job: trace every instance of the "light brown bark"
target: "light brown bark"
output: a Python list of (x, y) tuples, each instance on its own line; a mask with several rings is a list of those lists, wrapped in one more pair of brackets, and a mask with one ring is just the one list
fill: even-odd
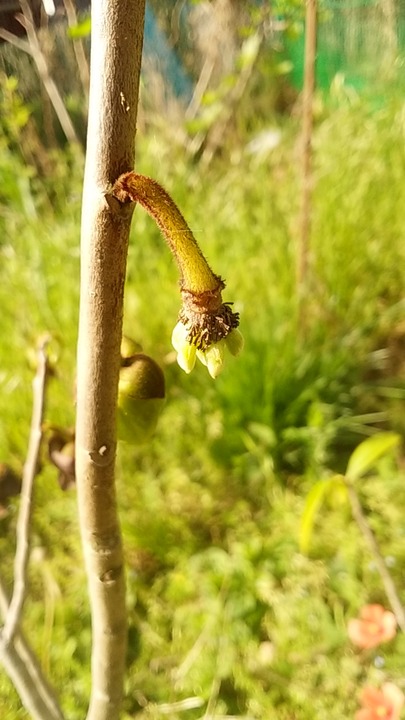
[(138, 95), (144, 20), (144, 0), (98, 0), (92, 4), (92, 41), (90, 73), (89, 120), (83, 200), (81, 252), (81, 288), (77, 380), (76, 468), (80, 526), (90, 595), (93, 637), (92, 658), (92, 689), (87, 720), (114, 720), (119, 717), (122, 699), (127, 630), (125, 604), (125, 584), (122, 542), (117, 510), (115, 482), (116, 430), (116, 407), (122, 322), (124, 286), (131, 211), (123, 213), (106, 203), (104, 195), (120, 174), (133, 168)]

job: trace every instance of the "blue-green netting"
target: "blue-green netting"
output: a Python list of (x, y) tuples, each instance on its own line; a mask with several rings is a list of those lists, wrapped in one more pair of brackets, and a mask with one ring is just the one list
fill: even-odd
[[(372, 91), (374, 87), (379, 92), (395, 84), (405, 89), (405, 0), (324, 0), (319, 3), (317, 45), (316, 78), (318, 87), (327, 90), (338, 74), (346, 85), (354, 88), (359, 91)], [(305, 26), (304, 19), (295, 17), (293, 22), (288, 22), (292, 19), (285, 15), (284, 47), (287, 57), (292, 62), (291, 81), (297, 88), (302, 88)]]

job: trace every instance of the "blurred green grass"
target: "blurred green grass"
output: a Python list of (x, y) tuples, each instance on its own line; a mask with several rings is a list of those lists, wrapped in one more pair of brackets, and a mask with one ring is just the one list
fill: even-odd
[[(197, 696), (211, 713), (261, 719), (339, 720), (355, 713), (357, 689), (366, 681), (379, 683), (386, 677), (401, 682), (405, 645), (402, 636), (377, 652), (382, 662), (356, 655), (346, 641), (345, 622), (365, 601), (386, 602), (377, 573), (346, 508), (334, 503), (319, 520), (310, 559), (298, 553), (298, 529), (306, 492), (327, 469), (340, 471), (353, 447), (367, 434), (384, 427), (403, 431), (404, 370), (399, 354), (404, 331), (405, 229), (405, 158), (403, 102), (393, 101), (372, 113), (366, 103), (344, 103), (321, 120), (315, 134), (315, 178), (311, 269), (304, 301), (306, 330), (299, 327), (295, 286), (296, 224), (299, 184), (295, 127), (287, 127), (280, 145), (269, 156), (252, 156), (240, 149), (229, 162), (219, 161), (203, 172), (157, 136), (139, 139), (137, 169), (161, 181), (179, 205), (215, 272), (228, 280), (223, 299), (235, 302), (247, 346), (240, 358), (230, 359), (215, 384), (201, 365), (188, 377), (176, 366), (169, 341), (179, 307), (176, 268), (151, 220), (136, 208), (129, 253), (124, 330), (165, 367), (168, 396), (156, 437), (147, 448), (119, 447), (118, 493), (128, 566), (128, 603), (130, 623), (126, 717), (159, 718), (164, 711), (158, 706)], [(47, 421), (66, 427), (74, 424), (75, 347), (79, 296), (80, 159), (63, 158), (53, 183), (32, 178), (0, 143), (0, 308), (0, 460), (22, 468), (28, 438), (35, 343), (43, 333), (49, 333), (57, 371), (50, 382)], [(74, 492), (62, 493), (46, 459), (37, 483), (31, 574), (32, 588), (24, 625), (61, 695), (68, 718), (82, 719), (89, 687), (90, 634), (85, 579), (81, 561)], [(365, 504), (395, 579), (400, 586), (404, 559), (404, 470), (388, 459), (363, 489)], [(0, 521), (1, 569), (10, 580), (17, 504), (13, 500), (8, 517)], [(27, 718), (7, 680), (0, 676), (0, 711), (5, 720)], [(199, 718), (202, 708), (164, 710), (172, 718)]]

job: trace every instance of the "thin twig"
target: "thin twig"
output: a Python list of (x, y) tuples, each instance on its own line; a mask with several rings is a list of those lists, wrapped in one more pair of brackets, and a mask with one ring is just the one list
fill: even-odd
[(203, 651), (204, 647), (209, 639), (212, 635), (216, 620), (216, 617), (212, 617), (208, 621), (200, 634), (181, 664), (174, 673), (174, 677), (177, 682), (183, 679), (189, 673), (191, 668)]
[(391, 70), (395, 65), (395, 60), (398, 53), (398, 42), (397, 19), (397, 13), (395, 4), (395, 0), (381, 0), (381, 8), (384, 20), (383, 29), (386, 37), (387, 59), (387, 65)]
[(31, 51), (28, 42), (17, 37), (17, 36), (3, 28), (0, 28), (0, 38), (24, 52), (31, 55)]
[(38, 661), (18, 634), (12, 642), (6, 646), (0, 637), (0, 657), (5, 670), (17, 691), (23, 705), (33, 720), (63, 720), (63, 715), (54, 696), (53, 692), (47, 685), (46, 681), (42, 674)]
[(160, 714), (168, 715), (176, 713), (198, 708), (204, 705), (204, 699), (198, 696), (193, 696), (176, 702), (170, 703), (163, 703), (154, 707), (158, 712)]
[(217, 667), (217, 672), (216, 672), (211, 684), (211, 688), (206, 710), (203, 717), (204, 720), (215, 716), (215, 708), (220, 690), (221, 686), (221, 678)]
[[(209, 166), (217, 151), (223, 144), (227, 133), (228, 128), (235, 114), (236, 109), (243, 97), (256, 65), (264, 39), (263, 28), (258, 28), (253, 36), (249, 38), (252, 48), (252, 56), (250, 62), (245, 64), (238, 75), (234, 86), (223, 103), (219, 118), (207, 133), (206, 137), (201, 139), (200, 147), (205, 139), (206, 145), (200, 159), (201, 167), (205, 169)], [(194, 148), (197, 152), (199, 148)]]
[(6, 31), (0, 31), (0, 36), (31, 55), (37, 68), (39, 76), (45, 88), (64, 133), (68, 141), (74, 144), (79, 142), (78, 138), (69, 114), (64, 104), (63, 100), (55, 83), (49, 72), (46, 59), (41, 49), (37, 35), (30, 5), (26, 0), (20, 0), (22, 12), (17, 18), (26, 31), (28, 42), (20, 41), (10, 33), (6, 33)]
[(199, 109), (200, 109), (203, 97), (212, 76), (215, 65), (215, 61), (211, 58), (207, 57), (204, 63), (197, 82), (190, 102), (185, 112), (185, 119), (189, 121), (195, 118)]
[(311, 226), (312, 167), (313, 102), (315, 87), (315, 68), (317, 33), (317, 0), (306, 0), (305, 48), (304, 67), (304, 80), (302, 108), (302, 177), (301, 202), (299, 224), (299, 241), (297, 263), (297, 293), (300, 311), (302, 317), (302, 303), (307, 276), (309, 255), (309, 242)]
[(351, 506), (353, 517), (363, 535), (372, 555), (379, 573), (389, 602), (398, 624), (402, 631), (405, 632), (405, 611), (397, 592), (395, 585), (382, 556), (377, 542), (364, 513), (357, 493), (352, 484), (347, 481), (348, 494)]
[[(84, 95), (86, 99), (86, 106), (88, 102), (89, 86), (90, 73), (89, 70), (89, 64), (86, 55), (83, 41), (79, 38), (73, 38), (73, 48)], [(77, 18), (76, 9), (73, 0), (63, 0), (67, 19), (69, 27), (71, 28), (77, 25)]]
[[(13, 684), (26, 710), (34, 720), (63, 720), (63, 714), (60, 708), (54, 691), (43, 674), (39, 661), (21, 632), (18, 630), (10, 643), (4, 642), (0, 632), (0, 659), (8, 676)], [(0, 612), (5, 618), (9, 607), (9, 598), (3, 581), (0, 576)]]
[(32, 502), (34, 482), (38, 466), (39, 455), (42, 438), (42, 426), (45, 403), (45, 397), (48, 363), (46, 351), (47, 339), (41, 343), (38, 353), (38, 368), (33, 383), (33, 405), (31, 425), (27, 457), (23, 472), (20, 507), (17, 525), (17, 542), (14, 566), (14, 583), (11, 601), (6, 616), (2, 636), (5, 643), (10, 643), (19, 626), (26, 593), (27, 581), (27, 573), (30, 545), (30, 532), (32, 512)]

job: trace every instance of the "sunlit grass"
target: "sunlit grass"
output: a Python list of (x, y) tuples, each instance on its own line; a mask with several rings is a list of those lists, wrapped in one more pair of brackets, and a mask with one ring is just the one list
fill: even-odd
[[(339, 472), (353, 446), (374, 428), (399, 424), (390, 399), (379, 395), (378, 383), (394, 388), (400, 403), (404, 376), (390, 376), (390, 339), (403, 322), (405, 166), (403, 111), (394, 104), (372, 114), (366, 107), (341, 106), (317, 128), (311, 268), (304, 304), (305, 327), (299, 326), (295, 282), (296, 223), (299, 185), (296, 149), (288, 131), (280, 146), (265, 158), (251, 157), (241, 149), (236, 164), (220, 162), (203, 173), (162, 140), (146, 139), (139, 143), (138, 170), (154, 176), (172, 195), (194, 231), (214, 271), (228, 280), (223, 299), (235, 302), (247, 346), (239, 359), (230, 358), (215, 384), (202, 366), (186, 377), (176, 365), (169, 341), (179, 307), (176, 266), (150, 218), (136, 208), (129, 254), (124, 327), (166, 369), (167, 403), (156, 436), (147, 448), (119, 447), (117, 481), (128, 570), (130, 637), (126, 717), (161, 718), (159, 706), (198, 696), (204, 705), (188, 710), (172, 709), (170, 718), (201, 718), (208, 703), (218, 714), (276, 720), (340, 720), (355, 713), (357, 689), (367, 680), (378, 682), (386, 672), (357, 657), (346, 641), (345, 622), (366, 601), (386, 602), (379, 578), (346, 508), (332, 503), (318, 523), (310, 559), (298, 553), (298, 528), (306, 492), (327, 468)], [(49, 382), (47, 421), (70, 427), (74, 421), (75, 346), (78, 314), (80, 188), (77, 180), (71, 185), (64, 169), (55, 181), (56, 195), (47, 187), (34, 214), (11, 181), (9, 157), (5, 159), (4, 182), (8, 183), (7, 206), (1, 214), (0, 269), (0, 459), (21, 469), (28, 437), (36, 340), (49, 332), (56, 375)], [(60, 693), (69, 719), (82, 719), (89, 687), (90, 632), (85, 580), (79, 544), (74, 491), (62, 493), (44, 452), (44, 469), (38, 477), (31, 571), (32, 597), (27, 605), (26, 630)], [(400, 584), (403, 559), (403, 477), (394, 463), (388, 461), (364, 488), (364, 500), (396, 581)], [(9, 516), (0, 522), (2, 570), (10, 579), (17, 500), (12, 502)], [(380, 653), (391, 681), (401, 677), (405, 651), (402, 636)], [(0, 673), (0, 711), (5, 720), (27, 719), (8, 683)]]

